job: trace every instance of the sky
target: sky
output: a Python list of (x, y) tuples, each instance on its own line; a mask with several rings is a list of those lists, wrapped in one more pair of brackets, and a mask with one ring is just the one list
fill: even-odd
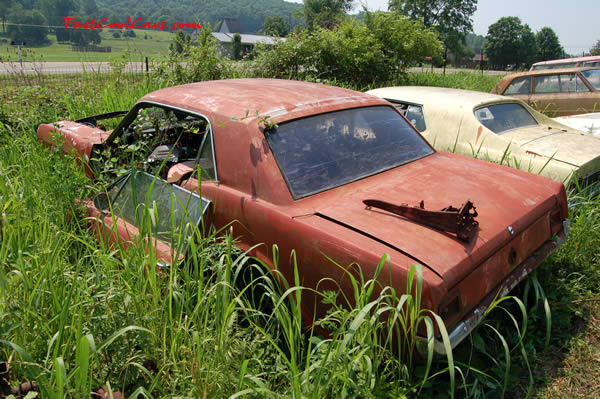
[[(473, 16), (473, 29), (475, 34), (486, 35), (489, 26), (502, 17), (509, 16), (518, 16), (522, 22), (528, 24), (535, 33), (543, 27), (548, 26), (554, 30), (567, 53), (577, 55), (589, 50), (600, 38), (600, 0), (577, 0), (573, 1), (557, 0), (478, 0), (477, 5), (477, 10)], [(387, 10), (388, 0), (355, 0), (355, 10), (360, 9), (361, 2), (367, 5), (370, 10)], [(301, 0), (292, 0), (291, 1), (301, 3)]]

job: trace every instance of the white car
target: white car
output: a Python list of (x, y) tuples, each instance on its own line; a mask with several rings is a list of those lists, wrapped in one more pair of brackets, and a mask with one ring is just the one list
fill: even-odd
[(534, 110), (519, 99), (487, 93), (466, 90), (434, 87), (403, 86), (376, 89), (366, 92), (392, 102), (437, 150), (454, 152), (499, 163), (559, 180), (568, 186), (575, 172), (582, 187), (600, 182), (600, 139), (560, 123)]
[(584, 132), (589, 133), (597, 137), (600, 137), (600, 113), (589, 113), (587, 114), (583, 114), (560, 117), (554, 118), (554, 120), (566, 125)]

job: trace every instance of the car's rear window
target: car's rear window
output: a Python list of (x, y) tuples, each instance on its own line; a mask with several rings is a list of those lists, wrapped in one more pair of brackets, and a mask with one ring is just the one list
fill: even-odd
[(546, 64), (540, 65), (536, 65), (534, 64), (532, 69), (535, 70), (540, 70), (557, 69), (574, 67), (578, 66), (576, 62), (568, 62), (564, 63)]
[(596, 90), (600, 90), (600, 69), (591, 69), (589, 70), (584, 70), (580, 72), (593, 87)]
[(477, 119), (486, 127), (495, 133), (500, 134), (518, 128), (534, 126), (538, 125), (537, 121), (523, 105), (518, 103), (502, 103), (485, 106), (475, 109), (474, 113)]
[(430, 146), (392, 107), (377, 106), (338, 111), (309, 117), (285, 123), (266, 133), (268, 142), (294, 198), (300, 198), (335, 187), (378, 173), (421, 158), (434, 152)]

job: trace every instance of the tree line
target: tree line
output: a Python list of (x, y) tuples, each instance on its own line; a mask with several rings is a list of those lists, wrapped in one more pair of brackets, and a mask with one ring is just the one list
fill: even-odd
[[(355, 0), (304, 0), (302, 4), (290, 3), (280, 0), (167, 0), (160, 2), (148, 0), (0, 0), (0, 17), (4, 23), (3, 30), (14, 42), (40, 45), (48, 42), (49, 24), (58, 42), (70, 42), (83, 45), (100, 43), (101, 39), (98, 30), (80, 30), (59, 28), (64, 25), (63, 17), (75, 17), (82, 21), (106, 17), (110, 23), (121, 23), (129, 16), (151, 22), (165, 21), (169, 26), (174, 22), (196, 22), (214, 25), (226, 17), (232, 17), (240, 20), (245, 33), (260, 33), (277, 36), (286, 36), (290, 31), (303, 32), (316, 32), (320, 29), (334, 30), (349, 18), (364, 23), (370, 14), (364, 10), (354, 17), (348, 15), (355, 5)], [(445, 53), (449, 52), (457, 58), (471, 56), (482, 51), (487, 55), (490, 65), (503, 69), (507, 64), (522, 68), (536, 61), (561, 58), (566, 55), (555, 32), (548, 26), (535, 33), (517, 17), (503, 17), (490, 26), (485, 37), (473, 34), (472, 17), (477, 8), (477, 0), (389, 0), (387, 18), (398, 24), (418, 23), (435, 34), (442, 44)], [(397, 49), (399, 44), (386, 40), (386, 49)], [(440, 59), (440, 54), (430, 53), (433, 59)], [(598, 42), (591, 53), (600, 51)], [(388, 36), (393, 37), (393, 31)]]
[(35, 46), (49, 43), (48, 34), (54, 34), (58, 42), (71, 42), (79, 44), (100, 44), (101, 38), (97, 30), (86, 30), (64, 29), (63, 18), (74, 17), (81, 21), (105, 18), (111, 23), (123, 23), (129, 15), (132, 19), (140, 18), (144, 21), (155, 22), (167, 21), (165, 25), (171, 26), (174, 22), (210, 24), (214, 25), (226, 17), (238, 18), (246, 33), (254, 33), (259, 31), (267, 17), (275, 15), (282, 16), (288, 24), (295, 25), (300, 21), (291, 14), (302, 5), (278, 0), (167, 0), (159, 2), (151, 0), (0, 0), (0, 18), (2, 22), (2, 32), (17, 44), (24, 43)]

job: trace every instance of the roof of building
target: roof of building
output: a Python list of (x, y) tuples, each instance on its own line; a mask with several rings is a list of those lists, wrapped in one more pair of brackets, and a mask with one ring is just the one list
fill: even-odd
[[(258, 35), (250, 34), (240, 34), (242, 44), (254, 44), (258, 43), (273, 44), (280, 40), (285, 41), (285, 38), (280, 38), (269, 36)], [(220, 43), (231, 43), (233, 40), (234, 33), (213, 32), (211, 33)]]
[(224, 18), (219, 30), (219, 32), (226, 33), (243, 33), (242, 25), (241, 24), (238, 18)]

